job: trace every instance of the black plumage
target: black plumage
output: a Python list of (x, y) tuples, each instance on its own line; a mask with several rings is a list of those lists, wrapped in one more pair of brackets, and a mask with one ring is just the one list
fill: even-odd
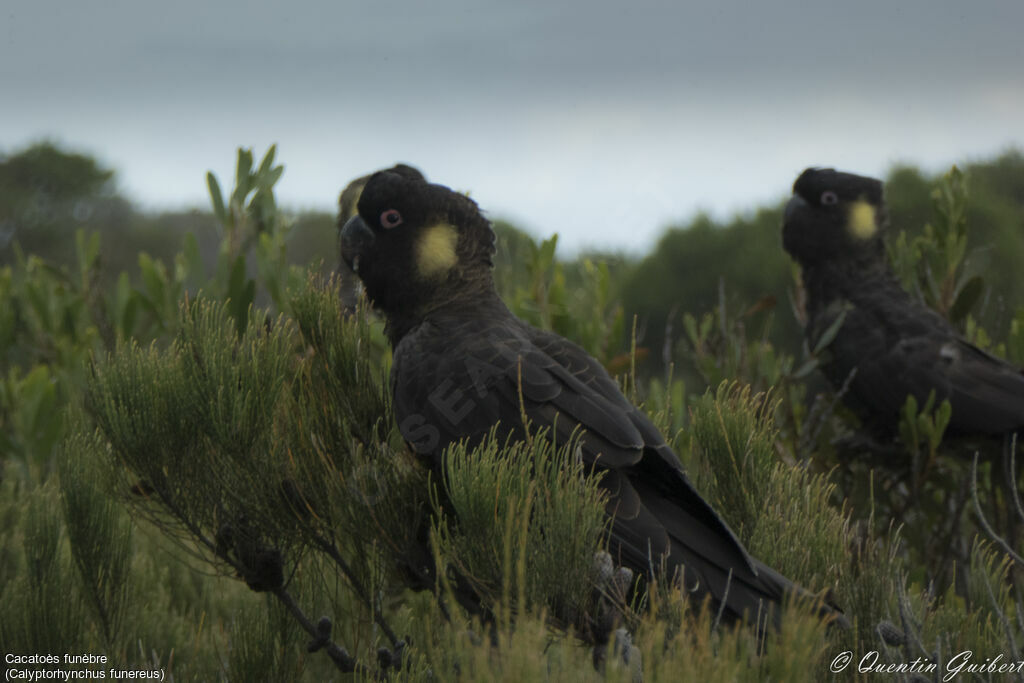
[(664, 558), (671, 572), (684, 567), (683, 581), (698, 599), (708, 595), (727, 618), (764, 618), (794, 584), (749, 555), (725, 523), (692, 486), (678, 458), (649, 419), (628, 400), (600, 364), (578, 346), (553, 333), (535, 329), (512, 314), (498, 296), (491, 277), (495, 235), (474, 201), (445, 187), (391, 172), (378, 172), (366, 183), (358, 204), (358, 213), (342, 229), (342, 253), (361, 279), (375, 308), (383, 313), (394, 354), (391, 379), (399, 428), (414, 450), (441, 468), (442, 449), (458, 440), (480, 441), (497, 423), (499, 436), (524, 437), (523, 412), (534, 428), (552, 427), (561, 441), (579, 427), (584, 430), (580, 449), (584, 463), (604, 473), (600, 484), (609, 492), (608, 513), (613, 516), (610, 549), (617, 562), (644, 576)]
[(835, 388), (846, 386), (843, 401), (875, 431), (894, 433), (901, 409), (910, 394), (922, 405), (933, 391), (937, 403), (949, 399), (952, 411), (949, 429), (955, 433), (997, 435), (1015, 431), (1024, 426), (1024, 376), (1019, 369), (967, 342), (944, 318), (909, 295), (901, 286), (888, 263), (883, 238), (889, 224), (880, 180), (827, 169), (807, 168), (794, 183), (794, 195), (786, 207), (783, 226), (783, 247), (801, 264), (807, 315), (806, 336), (812, 349), (824, 342), (822, 369)]

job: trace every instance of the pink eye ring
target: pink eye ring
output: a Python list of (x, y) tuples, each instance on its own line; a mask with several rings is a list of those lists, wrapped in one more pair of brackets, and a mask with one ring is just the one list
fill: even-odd
[(835, 192), (830, 190), (826, 190), (821, 194), (820, 201), (822, 205), (835, 205), (838, 201), (838, 197)]
[(400, 212), (394, 209), (389, 209), (382, 212), (380, 216), (380, 223), (383, 228), (390, 229), (398, 226), (402, 224), (403, 220)]

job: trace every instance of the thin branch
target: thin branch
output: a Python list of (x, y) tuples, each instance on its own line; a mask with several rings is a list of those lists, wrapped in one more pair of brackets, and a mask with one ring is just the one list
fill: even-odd
[(1021, 566), (1024, 566), (1024, 558), (1014, 551), (1007, 541), (996, 533), (990, 524), (982, 511), (978, 493), (977, 467), (979, 458), (979, 453), (975, 452), (972, 463), (971, 492), (972, 497), (979, 522), (986, 533), (1014, 562)]
[(1021, 502), (1017, 488), (1017, 477), (1015, 459), (1017, 444), (1017, 433), (1013, 432), (1009, 439), (1009, 443), (1004, 445), (1004, 462), (1008, 461), (1007, 464), (1007, 483), (1010, 490), (1015, 509), (1020, 519), (1024, 522), (1024, 507)]
[(987, 572), (982, 572), (984, 576), (984, 582), (989, 596), (994, 608), (994, 611), (1004, 629), (1010, 647), (1012, 659), (1019, 662), (1020, 658), (1014, 636), (1012, 627), (1003, 610), (996, 598)]
[(728, 574), (725, 587), (725, 590), (721, 598), (719, 608), (712, 626), (712, 630), (717, 630), (721, 622), (725, 609), (731, 585), (732, 575), (732, 568), (730, 568)]
[[(309, 648), (312, 653), (323, 648), (341, 672), (348, 673), (356, 672), (371, 677), (374, 673), (355, 660), (346, 650), (330, 640), (331, 621), (325, 617), (315, 626), (297, 604), (289, 592), (281, 585), (270, 591), (289, 611), (300, 624), (314, 639)], [(170, 497), (161, 495), (160, 499), (170, 512), (201, 545), (206, 547), (215, 557), (225, 562), (244, 578), (248, 568), (218, 548), (216, 541), (208, 537), (175, 503)], [(401, 648), (396, 644), (396, 651)]]
[(1022, 612), (1022, 606), (1021, 602), (1019, 598), (1014, 600), (1017, 625), (1020, 630), (1024, 632), (1024, 612)]
[(920, 639), (920, 635), (916, 627), (912, 628), (911, 619), (912, 615), (910, 609), (909, 600), (905, 590), (906, 576), (901, 573), (898, 576), (898, 581), (897, 602), (901, 621), (908, 646), (911, 642), (918, 648), (919, 652), (927, 656), (929, 653)]
[(396, 635), (373, 602), (368, 592), (333, 543), (317, 536), (317, 542), (325, 553), (334, 560), (358, 596), (370, 610), (375, 621), (382, 630), (391, 643), (392, 647), (396, 649), (403, 647), (404, 643)]
[(848, 392), (857, 372), (857, 368), (855, 366), (848, 374), (840, 388), (832, 395), (826, 407), (820, 408), (822, 402), (815, 400), (808, 419), (805, 423), (803, 433), (798, 443), (798, 447), (802, 453), (808, 453), (813, 451), (821, 433), (826, 425), (829, 418), (834, 415), (840, 402)]
[(364, 676), (373, 677), (373, 672), (360, 663), (343, 648), (330, 640), (331, 626), (330, 619), (322, 618), (318, 624), (314, 625), (297, 604), (289, 592), (283, 586), (271, 591), (314, 640), (310, 644), (308, 649), (311, 653), (323, 648), (342, 673), (358, 673)]

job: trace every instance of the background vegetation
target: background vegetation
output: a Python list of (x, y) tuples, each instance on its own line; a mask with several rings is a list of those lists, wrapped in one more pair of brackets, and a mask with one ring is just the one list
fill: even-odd
[[(272, 191), (283, 170), (270, 149), (259, 161), (242, 149), (230, 189), (210, 175), (211, 211), (153, 215), (140, 212), (117, 192), (113, 174), (89, 158), (42, 143), (0, 161), (0, 645), (4, 653), (103, 652), (120, 668), (163, 669), (175, 680), (311, 680), (384, 676), (413, 679), (469, 679), (822, 680), (841, 651), (857, 653), (843, 676), (852, 681), (860, 655), (878, 650), (878, 663), (928, 661), (942, 669), (957, 652), (1019, 660), (1023, 633), (1018, 572), (1007, 551), (1020, 546), (1019, 507), (1002, 484), (1004, 445), (943, 438), (943, 407), (908, 405), (899, 440), (880, 444), (867, 438), (814, 371), (815, 357), (801, 340), (799, 281), (779, 242), (781, 202), (721, 225), (703, 215), (669, 231), (646, 258), (594, 253), (559, 260), (556, 237), (540, 241), (499, 221), (498, 287), (517, 315), (581, 343), (610, 369), (671, 439), (703, 490), (756, 556), (814, 591), (828, 591), (854, 623), (850, 631), (827, 630), (800, 605), (763, 644), (748, 629), (730, 629), (665, 585), (631, 597), (628, 578), (599, 555), (602, 530), (598, 493), (574, 473), (570, 444), (554, 449), (541, 440), (509, 449), (490, 442), (471, 455), (455, 448), (448, 482), (431, 482), (407, 452), (394, 424), (386, 388), (388, 351), (372, 314), (342, 311), (328, 275), (336, 263), (334, 218), (324, 214), (289, 215), (277, 209)], [(1012, 152), (937, 178), (903, 166), (889, 174), (890, 254), (905, 283), (981, 345), (1024, 364), (1024, 285), (1014, 272), (1024, 255), (1024, 155)], [(452, 503), (441, 510), (437, 487), (444, 486)]]

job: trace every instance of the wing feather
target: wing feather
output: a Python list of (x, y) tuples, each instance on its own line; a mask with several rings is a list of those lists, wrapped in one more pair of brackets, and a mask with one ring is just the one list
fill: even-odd
[[(431, 444), (430, 455), (438, 458), (444, 445), (462, 438), (481, 439), (496, 422), (502, 435), (523, 435), (523, 412), (534, 428), (552, 427), (558, 440), (565, 440), (576, 430), (584, 430), (580, 448), (583, 460), (602, 471), (602, 485), (609, 494), (608, 513), (613, 516), (611, 546), (621, 563), (643, 573), (658, 567), (662, 557), (675, 569), (683, 568), (686, 585), (717, 600), (726, 599), (726, 611), (733, 617), (762, 610), (762, 601), (779, 602), (784, 590), (793, 587), (786, 580), (763, 580), (756, 565), (720, 517), (692, 486), (677, 457), (648, 418), (627, 400), (609, 374), (583, 350), (556, 335), (523, 326), (474, 329), (473, 334), (459, 335), (460, 346), (432, 356), (429, 343), (399, 347), (393, 369), (400, 426), (404, 415), (420, 410), (429, 424), (440, 426), (441, 444)], [(453, 400), (451, 386), (474, 386)], [(495, 355), (493, 335), (500, 335), (502, 351)]]

